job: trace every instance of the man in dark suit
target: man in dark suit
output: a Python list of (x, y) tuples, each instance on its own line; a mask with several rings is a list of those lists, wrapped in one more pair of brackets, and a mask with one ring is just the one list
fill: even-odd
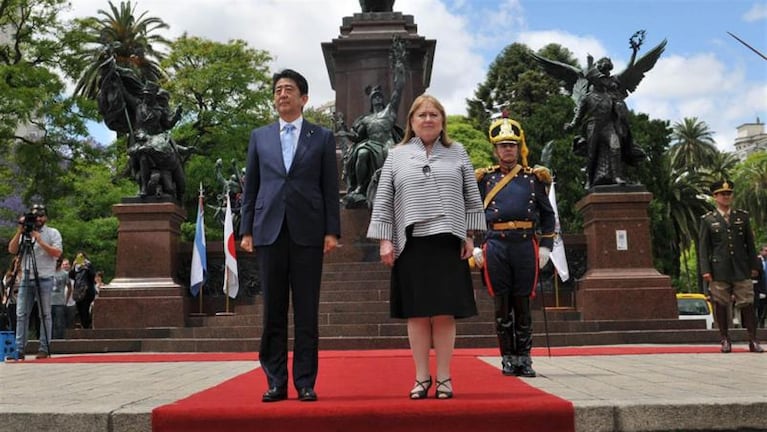
[(251, 133), (248, 152), (241, 223), (241, 247), (248, 252), (256, 250), (260, 268), (264, 307), (264, 323), (259, 358), (266, 375), (269, 389), (262, 397), (262, 402), (273, 402), (287, 399), (288, 379), (288, 310), (291, 293), (293, 298), (294, 338), (293, 380), (300, 401), (313, 401), (318, 398), (314, 390), (318, 366), (318, 310), (323, 256), (335, 248), (340, 234), (338, 179), (334, 136), (331, 131), (303, 120), (302, 111), (308, 100), (308, 85), (306, 79), (296, 71), (286, 69), (272, 76), (274, 104), (279, 116), (279, 121), (257, 129)]
[(759, 273), (755, 249), (754, 235), (750, 223), (749, 214), (745, 211), (732, 208), (734, 184), (726, 180), (720, 180), (711, 184), (711, 192), (715, 202), (716, 208), (702, 217), (699, 238), (699, 268), (703, 279), (709, 283), (709, 289), (714, 302), (714, 311), (721, 338), (721, 351), (726, 353), (731, 352), (731, 342), (728, 335), (728, 308), (733, 298), (736, 308), (741, 309), (743, 325), (747, 328), (749, 339), (749, 351), (762, 353), (763, 349), (756, 338), (756, 317), (754, 309), (754, 294), (751, 278)]

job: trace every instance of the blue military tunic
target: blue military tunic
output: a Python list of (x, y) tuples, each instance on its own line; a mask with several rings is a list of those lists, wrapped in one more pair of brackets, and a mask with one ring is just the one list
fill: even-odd
[[(484, 279), (491, 295), (503, 295), (509, 293), (514, 296), (525, 296), (534, 295), (538, 274), (538, 254), (539, 242), (542, 247), (552, 248), (555, 225), (555, 215), (547, 194), (547, 184), (538, 178), (531, 168), (524, 167), (486, 205), (485, 212), (488, 228), (483, 248), (485, 253)], [(478, 171), (478, 184), (483, 202), (493, 188), (507, 175), (498, 167)]]

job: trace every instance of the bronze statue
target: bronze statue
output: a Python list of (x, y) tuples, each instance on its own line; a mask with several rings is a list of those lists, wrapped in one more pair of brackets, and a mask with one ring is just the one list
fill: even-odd
[(365, 88), (365, 94), (370, 98), (370, 113), (362, 115), (353, 124), (350, 131), (338, 134), (348, 138), (354, 144), (348, 148), (347, 152), (344, 156), (344, 174), (347, 181), (347, 194), (343, 200), (347, 208), (364, 207), (372, 201), (371, 181), (382, 166), (388, 153), (388, 149), (401, 140), (403, 132), (396, 124), (398, 112), (405, 80), (405, 66), (406, 50), (404, 42), (400, 38), (394, 37), (391, 56), (394, 74), (393, 81), (393, 89), (389, 103), (385, 104), (385, 97), (380, 86)]
[(646, 159), (645, 153), (633, 140), (628, 121), (628, 109), (624, 101), (629, 93), (635, 91), (646, 72), (652, 69), (668, 43), (664, 40), (645, 55), (638, 59), (636, 57), (646, 34), (643, 30), (635, 33), (630, 39), (630, 45), (633, 51), (631, 59), (624, 71), (617, 75), (611, 75), (613, 67), (612, 61), (606, 57), (599, 60), (594, 65), (593, 58), (589, 55), (586, 68), (582, 70), (570, 65), (532, 54), (533, 58), (550, 74), (556, 78), (562, 80), (575, 101), (576, 105), (572, 121), (565, 125), (565, 130), (570, 131), (580, 127), (580, 133), (573, 139), (573, 149), (576, 154), (587, 157), (587, 189), (601, 185), (627, 184), (624, 169), (626, 165), (634, 165)]
[(360, 0), (360, 5), (363, 13), (374, 12), (392, 12), (393, 8), (394, 0)]
[(232, 214), (233, 232), (236, 238), (239, 238), (239, 229), (241, 217), (242, 198), (242, 194), (244, 186), (244, 176), (245, 168), (237, 169), (236, 159), (232, 159), (230, 163), (232, 173), (227, 179), (223, 173), (223, 161), (219, 157), (215, 164), (215, 172), (216, 178), (222, 186), (222, 193), (217, 195), (218, 206), (215, 207), (214, 217), (222, 226), (225, 221), (226, 198), (229, 197)]
[(169, 132), (180, 119), (182, 112), (180, 105), (175, 111), (171, 111), (169, 105), (169, 94), (156, 83), (151, 81), (144, 82), (133, 69), (117, 66), (114, 56), (110, 55), (100, 68), (101, 79), (98, 100), (99, 110), (108, 128), (120, 134), (128, 135), (129, 172), (139, 186), (139, 196), (167, 197), (177, 201), (182, 201), (185, 188), (185, 176), (183, 170), (183, 157), (192, 151), (191, 149), (177, 144), (170, 136)]

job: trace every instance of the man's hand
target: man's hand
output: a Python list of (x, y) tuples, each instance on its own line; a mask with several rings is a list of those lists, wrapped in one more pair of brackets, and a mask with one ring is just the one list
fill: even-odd
[(324, 240), (323, 254), (327, 254), (328, 253), (334, 249), (338, 246), (338, 240), (336, 236), (331, 234), (329, 235), (325, 235)]
[(253, 251), (253, 242), (252, 235), (243, 235), (241, 241), (241, 245), (240, 245), (242, 249), (250, 253), (254, 252)]
[(548, 262), (550, 258), (551, 250), (547, 247), (540, 247), (538, 252), (539, 258), (539, 268), (543, 269)]

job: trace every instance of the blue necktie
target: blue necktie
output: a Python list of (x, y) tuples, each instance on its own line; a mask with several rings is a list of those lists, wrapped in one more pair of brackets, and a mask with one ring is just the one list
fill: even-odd
[(281, 142), (283, 159), (286, 172), (288, 171), (291, 165), (295, 150), (295, 137), (293, 132), (295, 128), (294, 124), (287, 123), (283, 128), (281, 134)]

